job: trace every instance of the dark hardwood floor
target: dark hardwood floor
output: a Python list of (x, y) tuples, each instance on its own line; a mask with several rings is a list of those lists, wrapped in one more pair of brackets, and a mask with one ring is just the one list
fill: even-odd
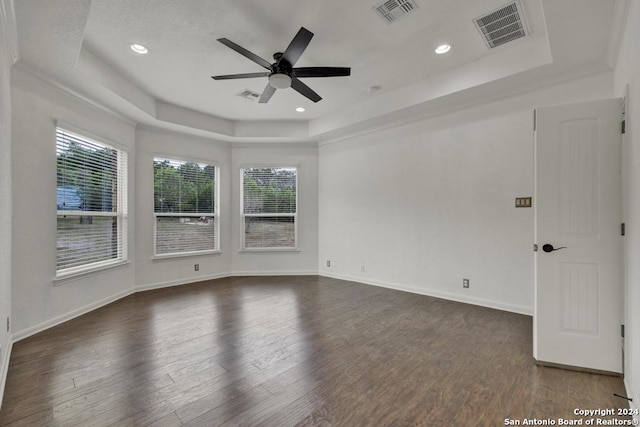
[(314, 277), (261, 277), (231, 278), (138, 293), (14, 344), (0, 423), (13, 426), (180, 426), (276, 426), (305, 425), (338, 426), (503, 426), (506, 419), (583, 419), (573, 414), (574, 409), (622, 408), (629, 407), (612, 393), (626, 394), (621, 378), (535, 366), (532, 359), (532, 319), (525, 316), (334, 279)]

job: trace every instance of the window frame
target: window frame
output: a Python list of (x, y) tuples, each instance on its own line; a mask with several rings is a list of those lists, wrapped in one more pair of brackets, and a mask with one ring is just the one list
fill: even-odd
[[(220, 238), (220, 175), (221, 167), (218, 161), (200, 160), (162, 153), (154, 153), (152, 157), (152, 162), (155, 163), (156, 159), (161, 159), (176, 162), (192, 163), (215, 167), (215, 177), (213, 189), (214, 193), (214, 205), (213, 203), (214, 212), (210, 214), (178, 212), (179, 213), (161, 213), (155, 212), (155, 203), (152, 207), (153, 213), (153, 251), (152, 260), (162, 260), (167, 259), (209, 255), (222, 253)], [(158, 234), (157, 230), (159, 217), (181, 217), (198, 218), (203, 216), (214, 217), (214, 236), (215, 248), (213, 249), (186, 251), (182, 252), (158, 253), (157, 238)], [(155, 198), (155, 175), (153, 172), (153, 163), (152, 164), (152, 180), (154, 188), (152, 192)]]
[[(64, 216), (117, 217), (117, 253), (116, 257), (106, 260), (90, 262), (80, 265), (59, 269), (56, 261), (54, 285), (88, 275), (124, 265), (129, 264), (128, 253), (128, 203), (129, 191), (128, 178), (129, 170), (128, 163), (129, 151), (121, 144), (115, 143), (109, 139), (61, 121), (55, 121), (56, 164), (56, 177), (58, 173), (57, 158), (58, 135), (59, 131), (69, 134), (77, 138), (102, 147), (114, 150), (118, 153), (115, 172), (117, 178), (116, 201), (117, 211), (60, 210), (56, 208), (56, 245), (58, 238), (58, 227), (57, 222), (59, 217)], [(58, 183), (56, 178), (55, 183), (57, 192)], [(57, 260), (58, 251), (56, 246), (56, 257)]]
[[(259, 164), (251, 163), (249, 164), (243, 164), (239, 166), (240, 182), (240, 241), (240, 252), (299, 252), (299, 223), (298, 219), (299, 213), (299, 194), (300, 172), (300, 166), (296, 164), (285, 164), (271, 163)], [(294, 169), (296, 174), (295, 178), (295, 213), (266, 213), (246, 214), (244, 211), (244, 170), (247, 169)], [(270, 247), (246, 247), (246, 237), (245, 226), (247, 217), (292, 217), (294, 222), (294, 245), (290, 247), (289, 246), (281, 247), (276, 246)]]

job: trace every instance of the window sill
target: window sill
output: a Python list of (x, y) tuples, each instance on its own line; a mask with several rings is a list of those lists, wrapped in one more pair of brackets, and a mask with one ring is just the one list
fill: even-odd
[(169, 254), (155, 255), (151, 258), (153, 262), (168, 260), (173, 260), (181, 258), (187, 258), (204, 256), (217, 255), (223, 254), (221, 250), (213, 250), (211, 251), (203, 251), (193, 252), (175, 253)]
[(126, 261), (121, 261), (88, 270), (74, 272), (59, 276), (56, 277), (52, 282), (54, 287), (70, 282), (82, 279), (89, 276), (102, 273), (111, 270), (119, 268), (126, 266), (130, 264), (128, 260)]
[(301, 252), (301, 250), (297, 248), (243, 248), (245, 249), (241, 249), (237, 252), (242, 253), (263, 253), (284, 252)]

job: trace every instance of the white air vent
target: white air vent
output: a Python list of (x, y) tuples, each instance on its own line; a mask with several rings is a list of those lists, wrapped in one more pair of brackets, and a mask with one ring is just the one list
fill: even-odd
[(246, 99), (251, 101), (255, 101), (259, 99), (261, 95), (261, 94), (258, 93), (254, 91), (247, 89), (246, 89), (242, 91), (235, 95)]
[(526, 36), (528, 32), (525, 17), (521, 6), (518, 1), (514, 1), (481, 17), (474, 19), (474, 23), (482, 35), (485, 42), (489, 48), (494, 48), (516, 39)]
[(414, 12), (418, 9), (417, 3), (413, 0), (389, 0), (383, 2), (372, 8), (386, 23), (391, 23), (402, 17)]

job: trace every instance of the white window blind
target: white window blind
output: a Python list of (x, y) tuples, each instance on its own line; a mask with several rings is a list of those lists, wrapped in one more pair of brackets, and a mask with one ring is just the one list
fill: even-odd
[(213, 165), (161, 158), (154, 158), (154, 201), (155, 223), (155, 255), (185, 255), (219, 250), (218, 239), (217, 190), (217, 167)]
[(104, 267), (127, 259), (126, 246), (126, 227), (127, 157), (126, 152), (58, 127), (56, 133), (57, 179), (56, 197), (57, 207), (57, 278)]
[(297, 167), (276, 167), (268, 168), (262, 167), (260, 168), (245, 168), (241, 169), (242, 191), (242, 214), (244, 227), (243, 242), (243, 249), (288, 248), (297, 248)]

